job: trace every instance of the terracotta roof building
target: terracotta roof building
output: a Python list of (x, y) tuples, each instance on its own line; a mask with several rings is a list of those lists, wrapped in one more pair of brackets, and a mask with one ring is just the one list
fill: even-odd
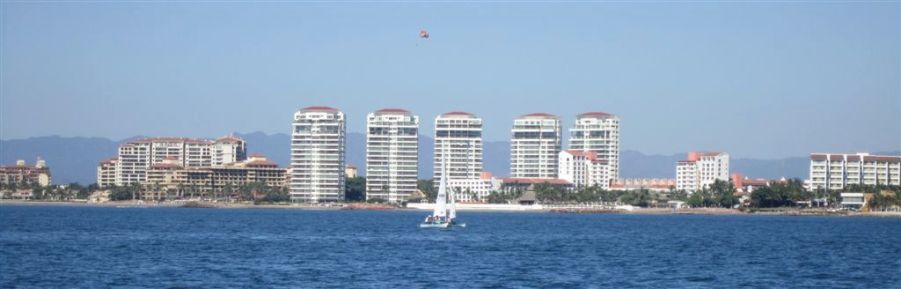
[(582, 150), (595, 152), (598, 160), (605, 161), (607, 164), (608, 174), (611, 180), (619, 179), (620, 137), (620, 119), (615, 115), (603, 112), (588, 112), (577, 115), (574, 125), (570, 130), (569, 150)]
[(345, 182), (346, 178), (345, 161), (346, 125), (345, 114), (334, 108), (322, 106), (312, 106), (301, 109), (294, 114), (291, 150), (291, 173), (290, 190), (291, 200), (297, 202), (328, 202), (343, 201), (345, 197)]
[(436, 180), (436, 186), (442, 175), (442, 165), (447, 161), (448, 180), (459, 179), (479, 180), (483, 166), (482, 119), (470, 113), (457, 111), (440, 114), (435, 120), (434, 155), (433, 179)]
[(511, 142), (511, 176), (515, 178), (533, 178), (552, 179), (557, 178), (557, 170), (559, 153), (561, 149), (561, 125), (558, 117), (547, 113), (533, 113), (520, 116), (514, 120)]
[(418, 155), (419, 151), (418, 140), (419, 117), (404, 109), (391, 108), (378, 110), (367, 115), (366, 164), (366, 196), (367, 200), (379, 199), (394, 203), (404, 201), (417, 191), (418, 171)]
[(730, 177), (729, 172), (730, 163), (728, 154), (721, 152), (689, 152), (686, 160), (677, 161), (676, 168), (676, 189), (692, 192), (699, 190), (712, 184), (717, 180), (728, 181)]

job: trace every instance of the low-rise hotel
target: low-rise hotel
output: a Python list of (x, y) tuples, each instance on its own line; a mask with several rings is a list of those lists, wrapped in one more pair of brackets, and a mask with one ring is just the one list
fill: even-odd
[(676, 165), (676, 189), (691, 192), (697, 191), (709, 186), (717, 180), (725, 181), (729, 181), (729, 155), (722, 152), (690, 152), (687, 159), (678, 161)]
[(246, 155), (246, 146), (243, 140), (232, 136), (227, 136), (216, 140), (169, 137), (147, 138), (129, 142), (119, 146), (118, 155), (114, 163), (106, 160), (98, 164), (98, 184), (102, 186), (109, 185), (108, 179), (109, 169), (115, 166), (115, 185), (122, 186), (133, 184), (147, 184), (147, 172), (152, 165), (162, 163), (165, 159), (169, 163), (175, 163), (183, 167), (199, 168), (226, 164), (244, 160)]
[(609, 189), (611, 182), (610, 172), (607, 161), (598, 159), (597, 153), (593, 151), (579, 150), (565, 150), (560, 152), (559, 157), (558, 173), (559, 178), (572, 183), (575, 187), (580, 188), (596, 186), (603, 189)]
[[(213, 192), (232, 193), (236, 192), (241, 186), (256, 183), (271, 187), (283, 188), (287, 187), (286, 168), (280, 168), (273, 162), (258, 154), (253, 154), (245, 161), (228, 163), (220, 166), (202, 167), (185, 167), (176, 157), (170, 157), (158, 163), (152, 165), (148, 172), (147, 188), (142, 195), (143, 199), (154, 200), (181, 197), (197, 196)], [(232, 191), (225, 191), (229, 186)]]
[(901, 156), (894, 156), (872, 155), (868, 153), (844, 154), (813, 153), (810, 157), (810, 163), (809, 190), (823, 189), (834, 190), (841, 190), (850, 185), (901, 185)]
[(51, 178), (50, 171), (44, 160), (38, 159), (34, 166), (28, 166), (24, 160), (17, 160), (16, 165), (4, 166), (0, 166), (0, 184), (7, 185), (17, 185), (25, 183), (30, 185), (49, 186), (51, 183)]

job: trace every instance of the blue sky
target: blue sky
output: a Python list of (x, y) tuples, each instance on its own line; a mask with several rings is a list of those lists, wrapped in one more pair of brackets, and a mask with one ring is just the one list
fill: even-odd
[[(49, 135), (121, 138), (137, 135), (219, 136), (231, 132), (289, 133), (292, 111), (307, 105), (331, 105), (347, 112), (349, 131), (363, 132), (365, 113), (384, 107), (404, 107), (421, 115), (423, 134), (431, 134), (435, 115), (456, 109), (473, 112), (485, 118), (485, 140), (506, 140), (515, 116), (538, 111), (561, 115), (566, 129), (580, 111), (606, 111), (622, 117), (622, 149), (665, 154), (696, 150), (723, 150), (737, 157), (771, 158), (802, 155), (816, 151), (881, 151), (901, 148), (901, 11), (898, 2), (630, 3), (213, 3), (3, 2), (0, 41), (0, 138), (9, 139)], [(420, 29), (430, 30), (430, 40), (416, 37)]]

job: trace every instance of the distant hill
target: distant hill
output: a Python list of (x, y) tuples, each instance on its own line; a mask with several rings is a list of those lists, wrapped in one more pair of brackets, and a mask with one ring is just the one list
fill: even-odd
[[(24, 159), (30, 164), (34, 164), (36, 158), (40, 157), (46, 160), (53, 176), (53, 182), (58, 184), (71, 182), (92, 183), (96, 180), (96, 166), (99, 161), (116, 155), (118, 145), (121, 141), (98, 138), (46, 136), (12, 140), (0, 140), (0, 164), (12, 164), (18, 159)], [(732, 172), (740, 172), (750, 177), (773, 178), (786, 177), (807, 178), (809, 164), (807, 156), (771, 160), (742, 158), (732, 158)], [(621, 157), (621, 178), (673, 178), (675, 174), (675, 161), (685, 158), (685, 154), (663, 155), (650, 155), (635, 151), (623, 150)], [(288, 166), (290, 159), (290, 137), (286, 134), (269, 134), (256, 132), (235, 134), (247, 141), (249, 153), (261, 153), (282, 166)], [(484, 143), (484, 168), (498, 176), (505, 176), (509, 174), (510, 143), (506, 141), (489, 141)], [(347, 134), (347, 163), (356, 165), (360, 170), (361, 175), (365, 173), (365, 134), (352, 132)], [(429, 178), (433, 171), (432, 163), (434, 140), (428, 136), (420, 136), (420, 178)], [(881, 152), (876, 154), (901, 155), (901, 151)]]

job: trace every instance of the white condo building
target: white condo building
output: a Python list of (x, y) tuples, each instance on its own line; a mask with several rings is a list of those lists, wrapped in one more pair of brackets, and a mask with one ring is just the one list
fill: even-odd
[(612, 114), (601, 112), (586, 112), (578, 115), (573, 126), (570, 130), (569, 149), (574, 150), (593, 151), (596, 155), (598, 160), (605, 161), (609, 170), (608, 174), (613, 181), (619, 178), (620, 138), (620, 121), (618, 117)]
[(901, 156), (889, 156), (871, 155), (867, 153), (845, 154), (814, 153), (810, 155), (810, 168), (809, 189), (813, 190), (818, 189), (841, 190), (848, 185), (892, 185), (897, 186), (901, 185)]
[(552, 179), (557, 178), (558, 155), (561, 149), (561, 127), (559, 117), (544, 113), (533, 113), (524, 115), (514, 120), (514, 125), (512, 129), (511, 150), (511, 177), (516, 178), (540, 178)]
[(400, 109), (381, 109), (367, 115), (366, 164), (366, 200), (381, 199), (390, 202), (400, 202), (405, 200), (412, 194), (417, 191), (418, 169), (418, 139), (419, 117), (406, 110)]
[(292, 202), (331, 202), (344, 200), (346, 171), (345, 170), (345, 117), (344, 113), (334, 108), (321, 106), (312, 106), (301, 109), (294, 114), (291, 150), (291, 164), (289, 192)]
[(599, 159), (596, 153), (592, 151), (574, 150), (565, 150), (560, 152), (559, 159), (558, 172), (559, 178), (568, 181), (578, 188), (596, 186), (605, 189), (609, 189), (611, 184), (610, 171), (608, 167), (608, 163), (604, 160)]
[(729, 170), (729, 154), (721, 152), (689, 152), (687, 160), (678, 161), (676, 165), (676, 189), (692, 192), (697, 191), (712, 184), (717, 180), (726, 181), (730, 181)]
[(456, 200), (460, 202), (487, 202), (489, 195), (493, 192), (500, 191), (503, 183), (502, 179), (496, 178), (487, 172), (482, 172), (478, 178), (470, 179), (448, 179), (448, 188), (454, 192)]
[(213, 143), (212, 150), (212, 160), (211, 162), (212, 166), (220, 166), (234, 162), (247, 159), (246, 152), (246, 142), (242, 139), (230, 135), (218, 139)]
[(103, 188), (111, 186), (116, 184), (116, 169), (118, 162), (118, 157), (114, 157), (106, 160), (101, 161), (97, 168), (97, 183), (98, 187)]
[[(104, 174), (108, 177), (110, 166), (115, 167), (115, 185), (122, 186), (133, 184), (145, 184), (147, 180), (147, 171), (152, 165), (162, 163), (166, 161), (186, 168), (207, 167), (213, 166), (215, 160), (224, 164), (246, 160), (246, 153), (243, 140), (230, 136), (215, 141), (200, 139), (166, 137), (154, 138), (148, 138), (129, 142), (119, 146), (117, 161), (111, 165), (107, 160), (98, 164), (98, 174)], [(105, 176), (98, 175), (98, 180)]]
[(463, 112), (449, 112), (439, 115), (435, 120), (434, 157), (434, 178), (436, 185), (441, 178), (442, 165), (447, 161), (448, 180), (461, 179), (479, 180), (483, 165), (482, 120), (471, 113)]

